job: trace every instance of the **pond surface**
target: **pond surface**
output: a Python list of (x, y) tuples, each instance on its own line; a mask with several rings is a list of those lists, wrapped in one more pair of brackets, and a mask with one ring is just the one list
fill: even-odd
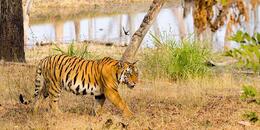
[[(137, 30), (146, 12), (136, 12), (138, 13), (119, 14), (107, 16), (99, 16), (90, 18), (88, 17), (79, 19), (76, 17), (69, 20), (63, 21), (58, 21), (52, 20), (52, 22), (39, 23), (30, 25), (30, 29), (28, 30), (29, 38), (29, 44), (26, 46), (33, 46), (37, 42), (57, 42), (70, 43), (75, 41), (77, 42), (87, 40), (92, 40), (112, 42), (116, 42), (120, 44), (125, 44), (129, 43), (130, 38), (133, 33)], [(169, 36), (173, 38), (177, 41), (181, 39), (182, 36), (192, 38), (194, 38), (194, 26), (192, 12), (192, 8), (188, 11), (187, 15), (184, 19), (183, 14), (183, 9), (181, 5), (174, 5), (165, 7), (161, 10), (155, 22), (146, 36), (143, 42), (142, 47), (154, 47), (153, 40), (151, 34), (158, 35), (165, 35)], [(258, 12), (260, 12), (258, 5), (255, 11), (249, 11), (250, 18), (247, 29), (239, 28), (246, 30), (251, 34), (260, 31), (259, 25), (260, 17)], [(226, 26), (224, 26), (216, 32), (211, 35), (212, 45), (215, 50), (221, 50), (223, 49), (226, 30)], [(230, 46), (236, 46), (233, 42)]]

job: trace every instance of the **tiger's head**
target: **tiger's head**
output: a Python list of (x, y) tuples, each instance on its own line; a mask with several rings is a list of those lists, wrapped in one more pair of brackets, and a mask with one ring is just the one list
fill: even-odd
[(123, 83), (127, 85), (130, 89), (134, 88), (136, 84), (138, 81), (138, 70), (135, 64), (136, 64), (137, 61), (132, 63), (125, 61), (119, 61), (119, 62), (118, 66), (119, 64), (120, 72), (118, 77), (119, 79), (117, 80), (121, 83)]

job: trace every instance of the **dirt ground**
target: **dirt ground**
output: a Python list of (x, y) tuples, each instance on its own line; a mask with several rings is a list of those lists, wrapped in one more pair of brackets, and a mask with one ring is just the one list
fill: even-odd
[[(147, 79), (142, 71), (143, 67), (140, 62), (138, 65), (141, 72), (140, 81), (136, 87), (132, 90), (123, 85), (120, 86), (120, 93), (128, 104), (131, 110), (135, 113), (134, 117), (129, 119), (122, 117), (122, 113), (107, 100), (104, 107), (104, 112), (98, 116), (92, 116), (91, 114), (93, 103), (93, 97), (77, 96), (69, 92), (63, 91), (59, 105), (63, 113), (57, 116), (51, 112), (48, 105), (48, 98), (40, 107), (39, 114), (32, 115), (32, 104), (26, 105), (19, 103), (19, 94), (22, 94), (29, 98), (33, 95), (34, 87), (35, 65), (40, 58), (53, 53), (50, 48), (40, 49), (26, 49), (27, 64), (12, 64), (0, 62), (0, 123), (1, 129), (87, 129), (91, 130), (106, 129), (127, 129), (134, 130), (138, 129), (147, 130), (156, 129), (154, 130), (165, 129), (165, 130), (180, 129), (260, 129), (259, 122), (246, 127), (238, 123), (245, 120), (242, 115), (247, 111), (254, 111), (260, 114), (260, 105), (253, 103), (247, 103), (240, 100), (240, 92), (243, 84), (251, 84), (260, 89), (260, 78), (255, 76), (237, 74), (233, 73), (221, 72), (208, 77), (184, 80), (180, 81), (171, 81), (167, 79)], [(103, 54), (96, 54), (101, 57), (105, 55), (111, 56), (116, 58), (123, 52), (124, 48), (106, 47), (98, 47), (90, 46), (90, 50), (99, 52), (103, 50)], [(49, 53), (43, 54), (44, 50)], [(116, 52), (119, 54), (114, 54)]]

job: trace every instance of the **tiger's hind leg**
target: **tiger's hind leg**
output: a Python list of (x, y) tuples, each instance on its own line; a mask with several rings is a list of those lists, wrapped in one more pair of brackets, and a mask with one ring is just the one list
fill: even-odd
[(62, 113), (59, 108), (58, 105), (59, 98), (61, 93), (61, 89), (60, 86), (56, 85), (53, 83), (52, 83), (48, 91), (48, 92), (50, 96), (50, 107), (55, 114), (60, 114)]
[(105, 102), (106, 98), (104, 94), (100, 94), (102, 95), (95, 96), (95, 101), (94, 106), (93, 115), (100, 115), (102, 112), (103, 106)]
[(42, 84), (42, 89), (39, 91), (37, 95), (35, 93), (35, 98), (34, 105), (33, 114), (39, 113), (38, 112), (39, 106), (43, 101), (45, 99), (49, 96), (48, 91), (48, 86), (44, 80), (43, 86)]
[(40, 104), (43, 100), (43, 96), (40, 92), (40, 94), (35, 100), (33, 111), (33, 115), (34, 114), (38, 113), (39, 106)]

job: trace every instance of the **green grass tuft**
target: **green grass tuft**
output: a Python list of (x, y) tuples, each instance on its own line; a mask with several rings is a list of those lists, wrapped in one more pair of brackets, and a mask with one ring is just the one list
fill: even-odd
[(256, 123), (259, 119), (259, 118), (256, 112), (249, 111), (243, 114), (244, 119), (245, 118), (251, 122)]
[(250, 85), (243, 85), (242, 93), (240, 97), (243, 101), (251, 102), (255, 102), (256, 104), (260, 105), (260, 102), (259, 93), (255, 87)]
[(243, 85), (242, 93), (240, 97), (243, 101), (244, 100), (250, 98), (255, 98), (258, 94), (258, 93), (255, 87), (254, 87), (250, 85)]
[(208, 58), (209, 58), (210, 54), (210, 50), (201, 46), (203, 45), (199, 42), (186, 40), (179, 42), (170, 39), (165, 41), (158, 40), (160, 39), (154, 36), (153, 36), (155, 41), (156, 49), (155, 49), (144, 54), (144, 58), (143, 59), (148, 73), (154, 77), (158, 77), (156, 76), (162, 77), (167, 76), (172, 79), (185, 79), (190, 77), (194, 77), (203, 76), (209, 72), (209, 68), (207, 67), (205, 63)]
[(55, 44), (55, 48), (53, 48), (53, 50), (59, 53), (64, 54), (71, 56), (77, 56), (82, 58), (89, 59), (94, 57), (94, 55), (88, 51), (88, 46), (86, 45), (79, 45), (77, 46), (73, 43), (72, 43), (68, 46), (67, 50), (64, 50)]

